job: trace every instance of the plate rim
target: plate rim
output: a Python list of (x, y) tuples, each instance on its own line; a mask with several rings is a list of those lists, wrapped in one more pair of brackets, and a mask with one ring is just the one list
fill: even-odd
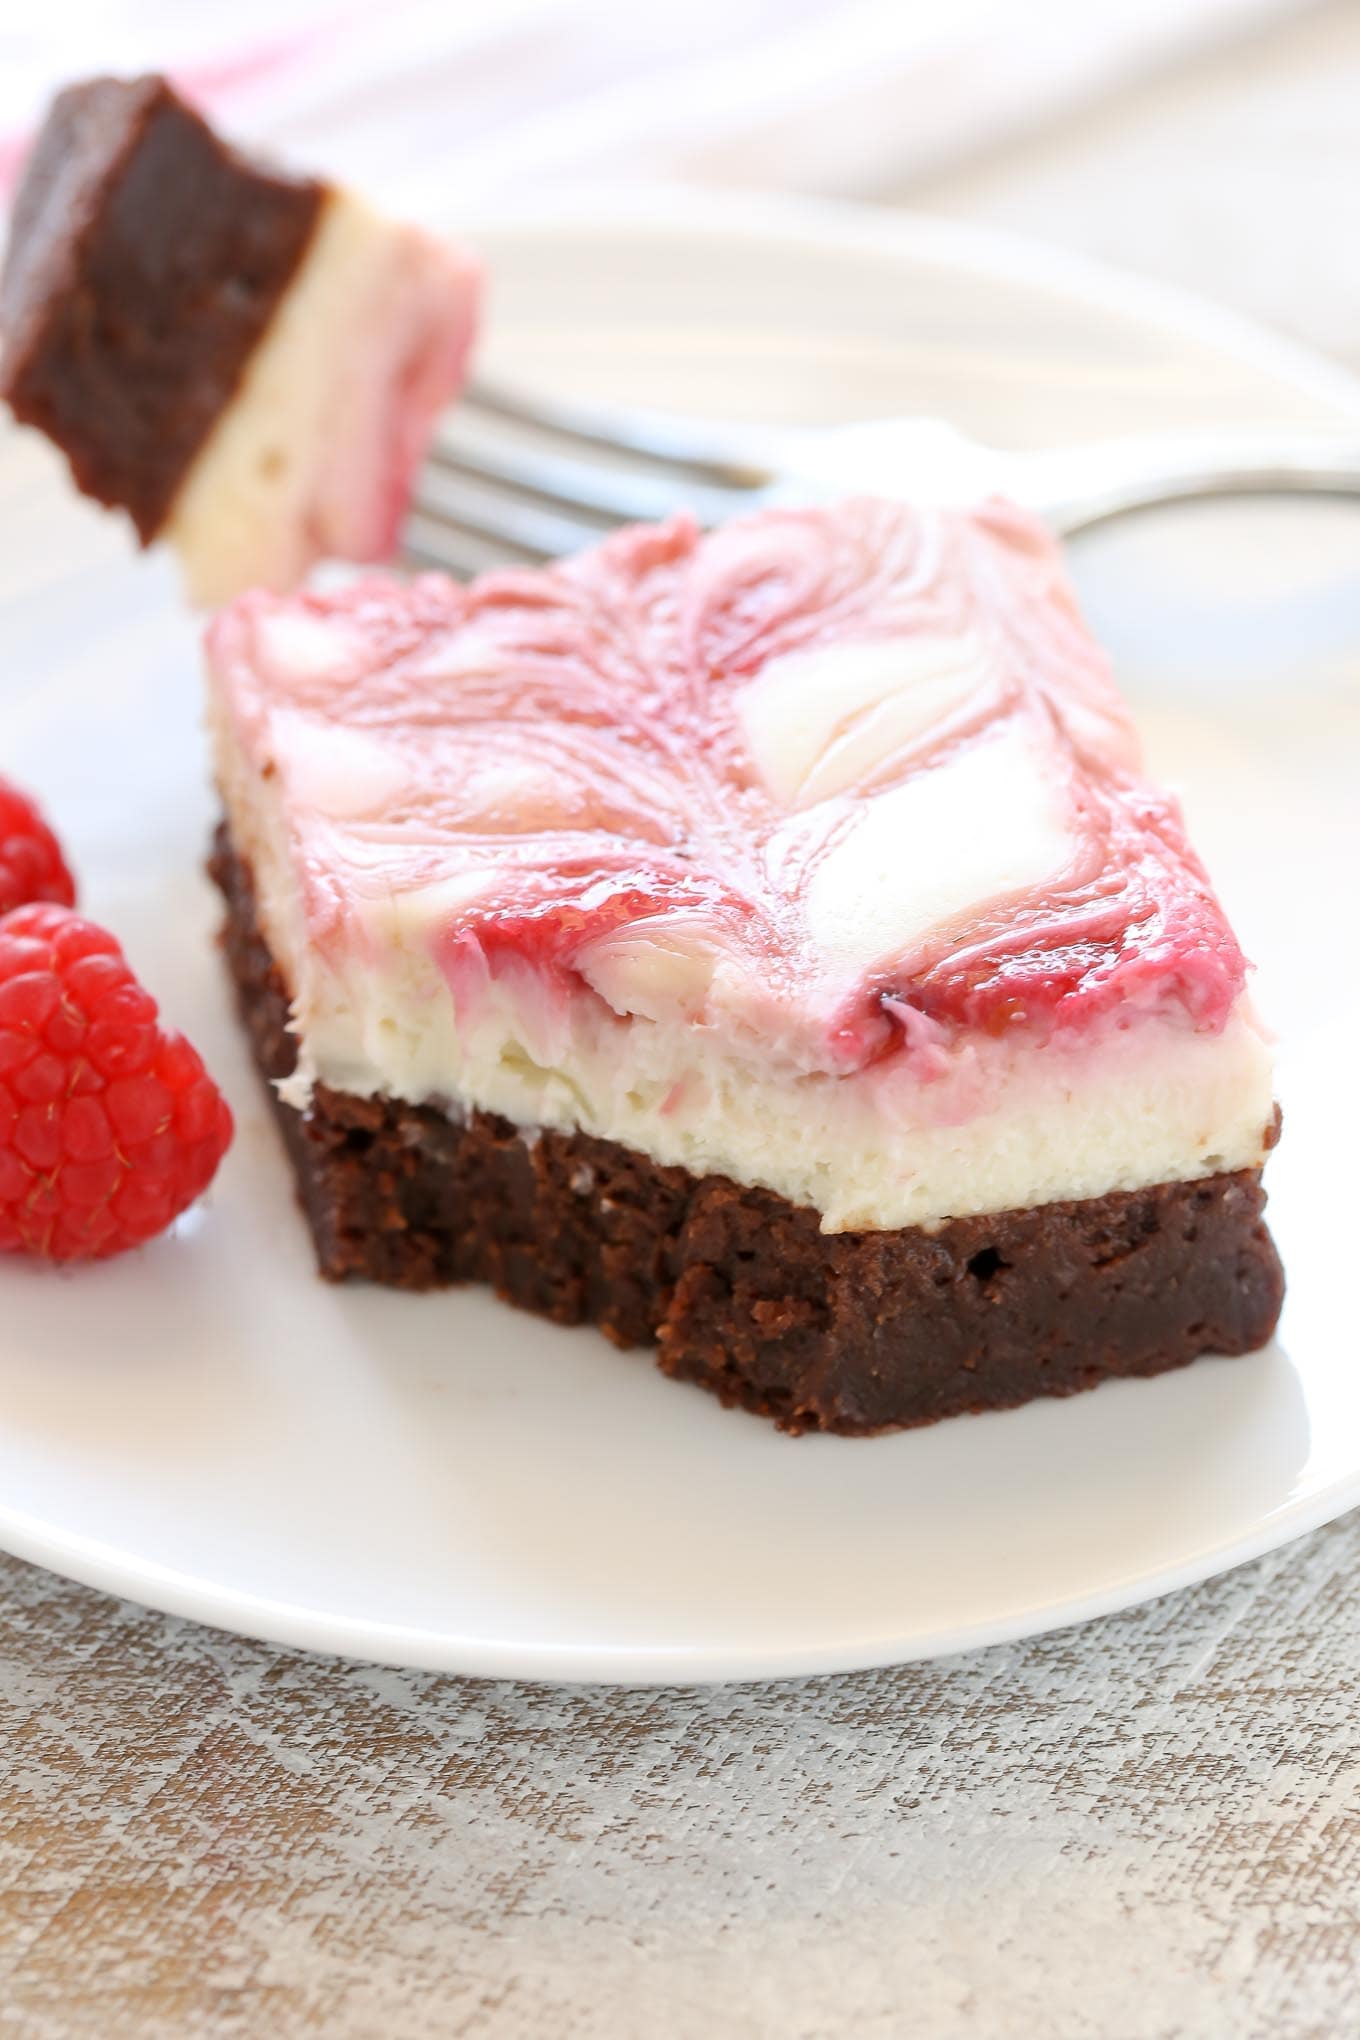
[[(515, 1643), (331, 1613), (223, 1586), (148, 1559), (125, 1557), (94, 1539), (57, 1529), (0, 1500), (0, 1548), (85, 1586), (131, 1600), (149, 1609), (277, 1646), (441, 1673), (579, 1685), (688, 1686), (815, 1677), (926, 1661), (1056, 1632), (1160, 1599), (1265, 1555), (1360, 1505), (1359, 1464), (1351, 1474), (1276, 1507), (1244, 1533), (1224, 1538), (1171, 1566), (1147, 1566), (1077, 1598), (1000, 1617), (967, 1621), (908, 1640), (709, 1648), (701, 1646)], [(482, 206), (458, 231), (481, 244), (551, 228), (601, 240), (638, 225), (664, 234), (802, 243), (822, 252), (849, 250), (901, 265), (925, 260), (1039, 286), (1225, 351), (1266, 375), (1292, 383), (1343, 418), (1360, 420), (1360, 377), (1307, 346), (1210, 299), (1003, 228), (843, 200), (667, 184), (602, 193), (575, 184), (546, 199), (515, 198)]]
[(1093, 255), (992, 223), (958, 220), (917, 209), (855, 200), (657, 181), (620, 190), (576, 182), (532, 201), (516, 193), (483, 205), (472, 218), (449, 215), (443, 229), (480, 247), (483, 238), (533, 233), (551, 225), (583, 237), (610, 235), (631, 224), (670, 234), (697, 233), (726, 240), (755, 238), (837, 245), (889, 260), (936, 259), (960, 270), (1037, 282), (1061, 293), (1231, 351), (1266, 374), (1294, 380), (1340, 413), (1360, 419), (1360, 375), (1307, 343), (1280, 332), (1267, 323), (1182, 285), (1150, 277)]
[(801, 1680), (930, 1662), (1064, 1631), (1151, 1604), (1267, 1555), (1360, 1506), (1359, 1468), (1349, 1481), (1337, 1484), (1341, 1499), (1325, 1488), (1264, 1518), (1250, 1535), (1221, 1541), (1174, 1567), (1135, 1572), (1106, 1588), (1065, 1602), (1053, 1620), (1035, 1620), (1036, 1610), (933, 1632), (916, 1642), (729, 1648), (560, 1644), (505, 1644), (405, 1625), (320, 1614), (301, 1605), (223, 1588), (150, 1561), (128, 1563), (104, 1552), (90, 1539), (46, 1531), (23, 1512), (0, 1508), (0, 1549), (60, 1576), (164, 1615), (272, 1645), (355, 1662), (474, 1678), (613, 1688), (694, 1687)]

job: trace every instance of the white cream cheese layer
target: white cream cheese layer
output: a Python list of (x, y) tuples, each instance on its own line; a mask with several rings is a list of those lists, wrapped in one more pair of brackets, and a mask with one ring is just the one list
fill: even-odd
[(469, 257), (406, 225), (384, 219), (347, 191), (332, 189), (308, 250), (247, 366), (242, 384), (190, 468), (162, 531), (180, 555), (190, 601), (212, 607), (249, 585), (281, 590), (295, 585), (318, 556), (373, 561), (391, 552), (410, 481), (437, 411), (455, 392), (472, 335), (479, 273)]
[[(893, 1055), (842, 1076), (771, 1054), (752, 1030), (706, 1026), (685, 1018), (676, 983), (704, 962), (673, 943), (650, 963), (667, 977), (653, 1018), (637, 981), (626, 1013), (584, 984), (570, 995), (518, 959), (490, 972), (480, 951), (441, 969), (435, 937), (477, 895), (478, 878), (465, 870), (436, 885), (365, 896), (359, 929), (330, 949), (308, 930), (281, 774), (262, 775), (243, 754), (232, 718), (219, 704), (212, 718), (218, 777), (236, 845), (253, 870), (264, 934), (292, 991), (300, 1064), (284, 1095), (303, 1108), (316, 1081), (348, 1092), (499, 1113), (523, 1127), (585, 1131), (698, 1173), (719, 1172), (817, 1209), (826, 1231), (936, 1226), (950, 1218), (1099, 1195), (1260, 1165), (1273, 1115), (1270, 1053), (1244, 998), (1219, 1030), (1196, 1030), (1181, 1013), (1117, 1015), (1070, 1040), (968, 1036), (922, 1057)], [(977, 786), (944, 776), (957, 799), (977, 797), (994, 823), (996, 801), (1019, 801), (1000, 877), (1030, 878), (1060, 852), (1051, 815), (1023, 773), (994, 776), (995, 755), (986, 743), (970, 754)], [(293, 766), (309, 777), (310, 799), (337, 817), (401, 794), (385, 777), (381, 749), (343, 737), (295, 748)], [(862, 899), (892, 879), (875, 871), (876, 847), (838, 851), (863, 867), (840, 872), (841, 899), (826, 898), (828, 940), (843, 926), (860, 962), (885, 938)], [(975, 882), (997, 883), (998, 841), (991, 828), (985, 872), (940, 871), (933, 914), (949, 914)], [(794, 800), (810, 769), (789, 738), (779, 764)], [(945, 835), (966, 843), (969, 817), (956, 808)]]

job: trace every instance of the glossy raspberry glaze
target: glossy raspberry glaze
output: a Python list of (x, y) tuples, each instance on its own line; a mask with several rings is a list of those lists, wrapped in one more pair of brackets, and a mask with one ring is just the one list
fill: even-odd
[[(819, 1066), (847, 1069), (964, 1029), (994, 1035), (1076, 1030), (1117, 1013), (1179, 1014), (1196, 1030), (1220, 1029), (1244, 984), (1245, 961), (1186, 837), (1176, 804), (1141, 778), (1138, 744), (1104, 658), (1081, 621), (1055, 545), (1034, 519), (1004, 503), (965, 513), (858, 500), (823, 509), (767, 513), (704, 536), (686, 519), (620, 534), (595, 551), (544, 571), (501, 571), (465, 588), (431, 575), (406, 585), (371, 579), (329, 596), (243, 597), (211, 629), (208, 654), (239, 737), (256, 770), (281, 773), (311, 939), (324, 947), (362, 944), (364, 902), (466, 880), (433, 934), (452, 982), (470, 955), (491, 972), (527, 965), (551, 985), (596, 981), (596, 961), (622, 931), (705, 956), (703, 993), (691, 1017), (711, 1021), (719, 1010), (820, 1041)], [(1001, 734), (1016, 739), (1061, 818), (1062, 854), (1041, 882), (987, 892), (854, 971), (840, 970), (809, 941), (807, 903), (819, 871), (875, 802), (921, 775), (951, 771)], [(876, 756), (831, 798), (792, 808), (770, 791), (738, 713), (742, 690), (773, 661), (848, 647), (922, 640), (970, 644), (977, 684), (917, 738)], [(309, 798), (302, 763), (312, 742), (339, 732), (371, 740), (381, 767), (366, 794)]]

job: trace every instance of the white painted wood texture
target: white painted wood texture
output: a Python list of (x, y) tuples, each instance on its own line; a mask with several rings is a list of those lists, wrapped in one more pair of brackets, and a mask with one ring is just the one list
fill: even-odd
[(0, 1733), (0, 2030), (21, 2036), (348, 2035), (814, 2039), (822, 2036), (1098, 2040), (1337, 2040), (1354, 2032), (1359, 1890), (1356, 1586), (1360, 1519), (1352, 1517), (1295, 1548), (1185, 1594), (1077, 1631), (944, 1663), (849, 1678), (672, 1693), (492, 1685), (308, 1659), (147, 1614), (6, 1561)]
[[(1360, 1516), (1222, 1580), (1086, 1629), (949, 1663), (849, 1678), (704, 1692), (552, 1691), (355, 1668), (212, 1634), (0, 1560), (0, 2033), (19, 2036), (377, 2035), (616, 2036), (1056, 2036), (1056, 2040), (1335, 2040), (1360, 2031)], [(1360, 9), (1338, 4), (901, 198), (950, 215), (1014, 225), (1207, 290), (1360, 363), (1360, 284), (1353, 256), (1360, 171)]]

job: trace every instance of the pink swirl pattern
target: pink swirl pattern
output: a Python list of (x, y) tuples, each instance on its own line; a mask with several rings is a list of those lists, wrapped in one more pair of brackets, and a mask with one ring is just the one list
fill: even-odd
[[(698, 1025), (730, 1020), (794, 1043), (807, 1065), (845, 1070), (964, 1031), (1026, 1036), (1144, 1013), (1220, 1030), (1244, 983), (1245, 961), (1186, 836), (1176, 803), (1142, 778), (1138, 743), (1104, 657), (1082, 622), (1055, 543), (1032, 517), (999, 501), (969, 513), (858, 499), (830, 507), (765, 513), (704, 535), (688, 518), (620, 533), (589, 553), (542, 570), (493, 572), (466, 588), (440, 577), (364, 580), (338, 593), (243, 597), (209, 631), (209, 664), (254, 770), (283, 773), (290, 843), (314, 942), (363, 945), (368, 903), (465, 881), (429, 934), (452, 981), (469, 955), (490, 971), (528, 967), (556, 986), (602, 985), (601, 960), (622, 935), (699, 962), (682, 1010)], [(809, 937), (808, 901), (819, 873), (879, 800), (923, 775), (947, 771), (1002, 732), (1016, 736), (1061, 820), (1062, 855), (1041, 882), (977, 898), (847, 976)], [(771, 786), (742, 715), (746, 688), (778, 660), (924, 642), (969, 645), (971, 684), (927, 727), (873, 749), (831, 795), (793, 809)], [(309, 791), (306, 752), (340, 734), (370, 744), (373, 786), (336, 803)]]

